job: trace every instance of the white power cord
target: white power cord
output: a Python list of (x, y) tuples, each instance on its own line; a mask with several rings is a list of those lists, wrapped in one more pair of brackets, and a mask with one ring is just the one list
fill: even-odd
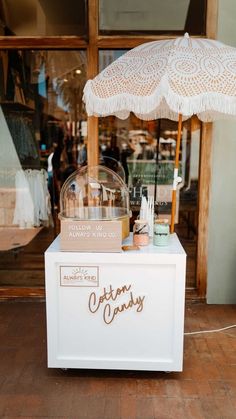
[(192, 335), (205, 333), (209, 333), (220, 332), (228, 329), (235, 328), (236, 326), (236, 324), (228, 326), (218, 329), (210, 330), (206, 330), (190, 332), (185, 332), (184, 335)]

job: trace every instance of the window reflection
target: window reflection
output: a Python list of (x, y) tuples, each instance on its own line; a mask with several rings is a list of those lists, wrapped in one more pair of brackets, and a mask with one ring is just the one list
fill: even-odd
[(56, 36), (69, 35), (79, 36), (86, 35), (87, 31), (87, 0), (69, 0), (65, 1), (45, 0), (0, 0), (0, 17), (2, 25), (5, 29), (5, 35), (28, 36)]
[(131, 33), (129, 32), (140, 33), (148, 32), (155, 33), (183, 33), (187, 31), (192, 35), (205, 35), (206, 13), (207, 0), (150, 0), (145, 2), (134, 0), (130, 0), (127, 2), (119, 2), (112, 0), (99, 0), (99, 29), (101, 33)]
[[(141, 121), (132, 114), (127, 120), (122, 121), (114, 117), (100, 118), (99, 131), (100, 159), (106, 165), (106, 158), (113, 159), (107, 162), (115, 172), (120, 164), (123, 168), (125, 176), (125, 180), (130, 191), (130, 201), (133, 212), (138, 212), (141, 204), (142, 196), (146, 197), (151, 196), (155, 198), (155, 206), (156, 214), (162, 214), (169, 218), (171, 211), (171, 198), (173, 178), (175, 153), (177, 134), (177, 123), (169, 120)], [(189, 122), (185, 122), (183, 127), (180, 163), (180, 175), (188, 175), (188, 169), (186, 159), (189, 152), (190, 137), (190, 127)], [(187, 178), (183, 180), (180, 186), (183, 187)]]

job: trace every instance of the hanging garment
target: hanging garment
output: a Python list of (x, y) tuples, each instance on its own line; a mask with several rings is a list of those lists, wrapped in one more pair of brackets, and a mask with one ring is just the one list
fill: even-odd
[(32, 198), (30, 191), (30, 186), (26, 175), (23, 170), (19, 170), (16, 174), (15, 180), (16, 194), (16, 202), (13, 221), (13, 224), (19, 224), (20, 228), (31, 227), (34, 225), (34, 206)]
[(48, 221), (51, 213), (50, 197), (47, 185), (47, 174), (46, 170), (33, 170), (29, 169), (25, 171), (21, 170), (16, 173), (16, 204), (14, 214), (14, 224), (19, 224), (23, 228), (37, 227)]

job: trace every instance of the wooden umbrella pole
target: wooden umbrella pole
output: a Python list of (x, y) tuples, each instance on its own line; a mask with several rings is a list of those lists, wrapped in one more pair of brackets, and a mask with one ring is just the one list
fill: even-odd
[(171, 217), (171, 221), (170, 232), (173, 233), (174, 231), (175, 218), (176, 208), (176, 190), (178, 182), (178, 177), (179, 161), (180, 145), (181, 141), (182, 121), (182, 114), (179, 114), (178, 125), (178, 130), (176, 146), (175, 158), (174, 173), (173, 185), (172, 194), (172, 204)]
[(159, 119), (158, 122), (157, 135), (156, 152), (156, 157), (155, 174), (155, 178), (154, 195), (154, 209), (157, 204), (156, 202), (157, 188), (157, 183), (158, 171), (159, 153), (159, 148), (161, 132), (161, 119)]

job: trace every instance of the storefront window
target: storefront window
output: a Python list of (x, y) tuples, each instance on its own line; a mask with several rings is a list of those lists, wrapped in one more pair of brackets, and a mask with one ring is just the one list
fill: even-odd
[[(20, 277), (20, 270), (34, 262), (35, 269), (35, 255), (39, 248), (41, 253), (37, 255), (37, 267), (41, 269), (35, 277), (36, 285), (43, 284), (43, 253), (58, 230), (59, 197), (61, 186), (70, 173), (86, 162), (87, 126), (85, 109), (82, 103), (83, 88), (86, 81), (87, 64), (85, 51), (5, 50), (0, 52), (1, 79), (0, 84), (0, 197), (0, 269), (6, 269), (6, 274), (1, 276), (1, 280), (8, 284)], [(27, 286), (32, 277), (25, 272), (21, 279)]]
[(123, 1), (107, 0), (99, 0), (99, 27), (100, 33), (109, 33), (113, 34), (118, 33), (154, 33), (170, 33), (175, 34), (188, 32), (192, 35), (205, 35), (206, 31), (206, 12), (207, 0), (165, 0), (167, 1), (159, 0), (138, 1), (136, 0)]
[(87, 0), (63, 0), (58, 2), (51, 0), (0, 0), (0, 12), (1, 26), (6, 30), (2, 35), (31, 36), (55, 36), (68, 35), (81, 36), (87, 34)]

